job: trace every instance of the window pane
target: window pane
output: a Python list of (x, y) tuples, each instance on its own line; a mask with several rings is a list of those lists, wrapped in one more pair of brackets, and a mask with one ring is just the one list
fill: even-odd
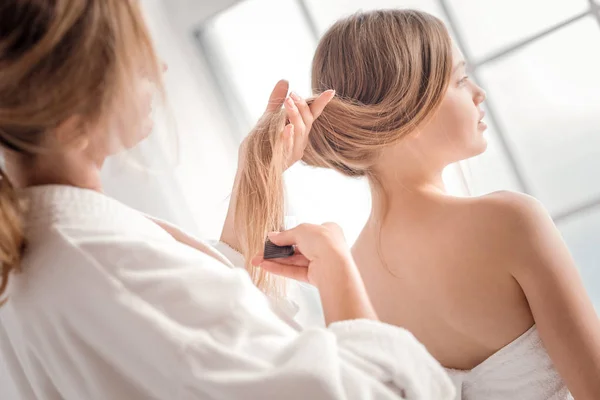
[(588, 293), (592, 299), (597, 310), (600, 314), (600, 248), (597, 243), (600, 237), (600, 207), (597, 207), (570, 219), (566, 220), (558, 226), (559, 227), (578, 265)]
[(296, 0), (247, 0), (236, 5), (209, 21), (204, 30), (205, 39), (211, 47), (214, 58), (212, 62), (217, 68), (216, 74), (221, 75), (227, 90), (232, 92), (229, 101), (239, 102), (248, 122), (253, 124), (263, 113), (271, 90), (278, 79), (284, 78), (290, 81), (290, 88), (304, 96), (310, 95), (310, 68), (315, 46), (315, 42)]
[(306, 3), (313, 17), (320, 32), (324, 32), (332, 24), (337, 20), (341, 18), (361, 10), (365, 11), (375, 9), (398, 8), (410, 8), (417, 9), (428, 12), (442, 18), (443, 15), (436, 0), (373, 0), (369, 1), (361, 0), (305, 0)]
[(510, 45), (526, 37), (540, 32), (554, 25), (562, 22), (589, 9), (589, 0), (568, 0), (558, 1), (536, 0), (504, 0), (500, 1), (484, 0), (448, 0), (451, 7), (452, 14), (456, 17), (459, 28), (464, 34), (468, 49), (475, 58), (480, 58), (490, 53)]
[[(576, 24), (568, 27), (507, 57), (479, 69), (482, 82), (494, 104), (496, 113), (515, 150), (515, 156), (524, 168), (523, 172), (535, 195), (543, 201), (553, 214), (587, 202), (600, 195), (600, 185), (596, 184), (600, 170), (600, 73), (600, 51), (595, 50), (600, 41), (600, 32), (597, 21), (589, 17)], [(587, 45), (573, 45), (583, 42)]]

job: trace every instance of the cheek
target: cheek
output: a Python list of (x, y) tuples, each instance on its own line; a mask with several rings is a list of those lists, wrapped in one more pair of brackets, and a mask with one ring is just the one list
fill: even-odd
[(446, 98), (440, 109), (440, 116), (442, 119), (444, 124), (452, 135), (455, 137), (460, 137), (471, 134), (476, 129), (477, 119), (476, 115), (477, 111), (472, 99), (464, 93), (457, 93)]
[(435, 115), (430, 122), (422, 139), (423, 146), (430, 151), (434, 151), (442, 158), (456, 160), (470, 157), (479, 153), (485, 149), (485, 140), (478, 128), (479, 113), (471, 97), (465, 92), (458, 89), (451, 93), (452, 89), (447, 94)]

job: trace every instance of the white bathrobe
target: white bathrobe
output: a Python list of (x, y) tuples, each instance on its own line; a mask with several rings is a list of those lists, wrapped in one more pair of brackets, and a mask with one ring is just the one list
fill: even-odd
[(24, 195), (30, 202), (30, 213), (26, 219), (27, 250), (22, 263), (22, 272), (11, 277), (8, 302), (0, 311), (0, 399), (52, 400), (216, 399), (387, 399), (403, 397), (407, 399), (454, 399), (454, 387), (443, 369), (411, 334), (403, 329), (367, 320), (337, 322), (326, 328), (300, 330), (280, 316), (284, 311), (274, 310), (265, 296), (256, 289), (243, 269), (229, 267), (217, 250), (209, 247), (207, 254), (175, 241), (167, 232), (138, 212), (97, 192), (65, 186), (42, 186), (25, 190)]

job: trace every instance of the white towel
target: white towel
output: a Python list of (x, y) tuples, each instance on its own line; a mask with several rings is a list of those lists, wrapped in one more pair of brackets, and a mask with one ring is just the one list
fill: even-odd
[(470, 371), (446, 369), (457, 388), (456, 400), (504, 400), (508, 399), (529, 400), (573, 400), (572, 396), (553, 364), (543, 345), (535, 325), (518, 338), (494, 354), (482, 363)]

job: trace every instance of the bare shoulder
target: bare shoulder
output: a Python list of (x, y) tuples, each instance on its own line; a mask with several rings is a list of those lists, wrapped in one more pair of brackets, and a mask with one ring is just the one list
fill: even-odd
[(484, 196), (473, 198), (473, 212), (475, 216), (489, 222), (494, 222), (498, 228), (513, 229), (518, 227), (524, 229), (541, 224), (545, 224), (551, 221), (550, 215), (542, 203), (534, 197), (520, 193), (505, 191), (491, 193)]
[(488, 241), (491, 237), (508, 233), (514, 235), (542, 223), (551, 222), (550, 216), (540, 201), (531, 196), (521, 193), (506, 191), (498, 191), (483, 196), (460, 198), (446, 198), (445, 203), (449, 225), (456, 234), (462, 233), (478, 237)]
[(542, 235), (555, 234), (554, 223), (542, 203), (529, 195), (506, 191), (501, 191), (482, 196), (464, 200), (461, 214), (468, 220), (468, 231), (471, 241), (476, 243), (482, 252), (493, 252), (499, 254), (511, 254), (511, 257), (515, 257), (518, 249), (529, 246), (532, 241), (540, 241)]
[(484, 235), (490, 235), (495, 241), (496, 250), (509, 256), (514, 264), (520, 259), (531, 262), (530, 257), (538, 257), (540, 253), (553, 254), (555, 249), (564, 247), (561, 236), (547, 210), (540, 201), (528, 195), (506, 191), (494, 193), (474, 199), (474, 212), (480, 222), (480, 232)]
[(532, 196), (522, 193), (507, 191), (499, 191), (475, 198), (477, 202), (481, 204), (482, 210), (494, 213), (501, 213), (508, 216), (516, 216), (523, 217), (531, 216), (549, 215), (545, 207), (539, 200)]

